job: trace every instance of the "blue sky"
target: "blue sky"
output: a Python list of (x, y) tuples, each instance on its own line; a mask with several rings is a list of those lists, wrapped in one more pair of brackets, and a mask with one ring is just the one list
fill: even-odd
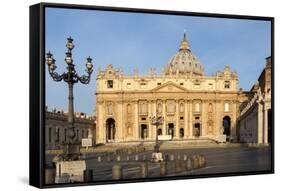
[[(46, 8), (46, 51), (51, 51), (57, 61), (57, 71), (61, 73), (65, 71), (66, 65), (64, 61), (66, 48), (65, 45), (67, 37), (71, 36), (74, 40), (75, 47), (73, 50), (73, 57), (77, 72), (81, 75), (85, 73), (85, 67), (86, 57), (92, 56), (94, 64), (94, 70), (91, 81), (89, 85), (75, 84), (74, 89), (74, 95), (75, 111), (80, 111), (92, 114), (95, 108), (95, 86), (96, 72), (98, 68), (104, 69), (107, 64), (113, 64), (115, 68), (121, 67), (125, 74), (132, 74), (134, 68), (138, 68), (140, 74), (146, 74), (150, 67), (154, 67), (160, 73), (169, 60), (178, 50), (179, 44), (182, 39), (184, 30), (186, 30), (187, 36), (191, 47), (191, 51), (197, 56), (205, 68), (205, 72), (208, 76), (214, 73), (218, 70), (223, 70), (224, 66), (229, 64), (233, 70), (237, 72), (239, 76), (239, 86), (245, 90), (249, 90), (256, 81), (262, 70), (265, 64), (265, 58), (271, 55), (271, 25), (269, 21), (216, 18), (149, 14), (113, 12), (71, 9), (50, 8)], [(50, 108), (55, 105), (58, 109), (64, 108), (67, 111), (67, 85), (63, 82), (53, 82), (48, 73), (46, 76), (46, 104)]]

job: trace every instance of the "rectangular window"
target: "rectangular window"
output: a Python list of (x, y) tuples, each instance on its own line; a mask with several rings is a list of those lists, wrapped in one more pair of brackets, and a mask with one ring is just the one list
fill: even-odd
[(67, 129), (63, 130), (65, 131), (64, 134), (65, 134), (64, 139), (65, 137), (65, 143), (67, 140)]
[(195, 89), (199, 89), (200, 88), (200, 84), (199, 83), (195, 83), (194, 86)]
[(182, 82), (179, 84), (182, 86), (185, 84)]
[(185, 117), (180, 117), (180, 120), (183, 120), (184, 118)]
[(57, 142), (60, 142), (60, 128), (58, 128), (57, 131)]
[(162, 86), (160, 85), (163, 83), (159, 82), (157, 84), (158, 86)]
[(49, 128), (49, 143), (53, 142), (52, 141), (52, 128)]
[(141, 102), (139, 105), (139, 112), (142, 114), (146, 114), (148, 110), (147, 107), (147, 103), (145, 102)]
[(147, 83), (143, 82), (141, 83), (140, 84), (141, 89), (142, 88), (146, 88), (146, 84)]
[(225, 81), (224, 86), (225, 89), (229, 89), (230, 87), (230, 82), (229, 81)]
[(199, 103), (196, 103), (195, 106), (195, 112), (200, 112), (200, 107)]
[(229, 112), (229, 103), (225, 103), (225, 107), (224, 108), (225, 112)]
[(107, 80), (107, 88), (113, 88), (113, 80)]

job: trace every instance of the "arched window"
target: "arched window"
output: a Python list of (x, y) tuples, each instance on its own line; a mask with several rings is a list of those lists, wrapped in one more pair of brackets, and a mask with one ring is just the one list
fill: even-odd
[(213, 107), (212, 103), (209, 103), (208, 108), (208, 112), (211, 112), (209, 113), (213, 112)]
[(159, 103), (157, 105), (157, 112), (160, 113), (162, 112), (162, 105), (163, 104)]
[(172, 103), (168, 103), (167, 112), (170, 113), (174, 113), (175, 111), (175, 105)]
[(180, 105), (180, 112), (183, 113), (184, 111), (184, 104), (182, 102)]

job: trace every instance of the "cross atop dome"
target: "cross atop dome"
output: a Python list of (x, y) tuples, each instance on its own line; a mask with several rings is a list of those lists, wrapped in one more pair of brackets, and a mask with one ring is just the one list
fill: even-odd
[(182, 41), (181, 42), (180, 46), (179, 51), (183, 51), (190, 50), (189, 43), (187, 39), (185, 29), (184, 32), (184, 36)]

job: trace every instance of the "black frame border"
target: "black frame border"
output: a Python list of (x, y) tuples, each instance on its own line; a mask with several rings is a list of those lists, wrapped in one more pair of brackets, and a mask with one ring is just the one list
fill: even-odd
[[(29, 116), (30, 114), (29, 121), (30, 125), (29, 130), (29, 184), (39, 188), (54, 188), (80, 186), (114, 184), (158, 181), (177, 180), (182, 180), (200, 178), (208, 178), (223, 177), (236, 176), (253, 175), (270, 174), (274, 173), (274, 146), (275, 136), (274, 131), (275, 127), (274, 116), (275, 115), (274, 98), (275, 86), (274, 75), (274, 17), (226, 14), (179, 11), (147, 9), (133, 8), (115, 7), (86, 5), (68, 4), (54, 3), (41, 3), (30, 6), (29, 13), (30, 28), (29, 39), (30, 76), (29, 79), (30, 90), (29, 95)], [(271, 22), (271, 57), (272, 61), (271, 76), (271, 81), (272, 85), (271, 94), (272, 124), (271, 162), (271, 170), (227, 173), (208, 174), (200, 175), (179, 176), (139, 179), (133, 179), (113, 181), (113, 180), (95, 182), (58, 184), (46, 185), (45, 180), (44, 166), (45, 162), (45, 130), (44, 132), (45, 122), (45, 66), (44, 62), (45, 58), (45, 8), (58, 8), (92, 10), (96, 10), (114, 12), (126, 12), (139, 13), (156, 14), (190, 16), (218, 18), (235, 19), (262, 20)]]

